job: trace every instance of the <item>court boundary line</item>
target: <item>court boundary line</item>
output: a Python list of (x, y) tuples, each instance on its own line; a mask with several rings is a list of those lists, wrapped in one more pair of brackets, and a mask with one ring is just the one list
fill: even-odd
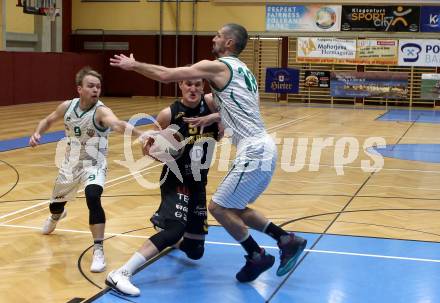
[[(400, 260), (421, 262), (440, 263), (440, 259), (419, 258), (413, 257), (393, 256), (389, 255), (375, 254), (359, 253), (339, 251), (326, 250), (312, 249), (305, 249), (304, 252), (331, 254), (365, 257)], [(146, 239), (151, 238), (148, 236), (132, 235), (121, 233), (117, 233), (105, 232), (106, 237), (112, 237), (133, 238)], [(242, 247), (239, 243), (226, 242), (214, 241), (205, 241), (205, 243), (214, 245), (218, 245), (231, 246)], [(0, 226), (6, 227), (30, 229), (41, 230), (40, 227), (18, 225), (8, 224), (1, 224)], [(57, 231), (72, 233), (90, 234), (89, 230), (84, 230), (64, 229), (56, 228)], [(393, 241), (398, 239), (385, 238), (368, 237), (363, 237), (361, 238), (374, 239), (380, 239)], [(261, 245), (262, 248), (273, 249), (279, 249), (278, 246)], [(346, 235), (342, 235), (322, 234), (324, 235), (328, 235), (346, 237), (355, 237), (357, 236)], [(412, 241), (410, 240), (406, 240), (400, 239), (397, 241)], [(425, 243), (425, 241), (416, 241), (420, 243)], [(318, 235), (320, 233), (310, 233)], [(426, 242), (429, 243), (436, 243), (434, 242)]]

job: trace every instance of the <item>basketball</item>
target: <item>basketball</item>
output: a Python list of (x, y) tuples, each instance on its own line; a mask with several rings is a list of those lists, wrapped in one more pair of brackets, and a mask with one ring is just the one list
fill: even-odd
[(144, 143), (142, 150), (144, 156), (147, 155), (159, 161), (164, 163), (178, 159), (182, 154), (184, 150), (184, 138), (182, 134), (176, 130), (172, 128), (168, 128), (163, 130), (152, 132), (150, 133)]

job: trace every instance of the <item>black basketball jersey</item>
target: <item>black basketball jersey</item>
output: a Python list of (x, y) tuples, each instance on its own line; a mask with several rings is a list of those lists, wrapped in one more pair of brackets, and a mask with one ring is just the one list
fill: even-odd
[[(202, 94), (201, 102), (194, 108), (186, 107), (179, 99), (170, 105), (171, 113), (171, 118), (170, 125), (176, 125), (179, 127), (179, 131), (188, 142), (185, 146), (182, 154), (176, 161), (183, 178), (187, 181), (194, 181), (191, 166), (192, 162), (191, 157), (191, 153), (195, 143), (201, 139), (208, 139), (209, 143), (203, 143), (203, 154), (201, 157), (201, 163), (205, 163), (206, 159), (212, 159), (213, 154), (207, 155), (208, 151), (213, 151), (213, 149), (208, 149), (208, 144), (215, 144), (215, 142), (218, 138), (218, 131), (219, 133), (217, 122), (204, 128), (202, 133), (200, 133), (200, 127), (192, 127), (182, 120), (185, 117), (198, 117), (212, 114)], [(201, 170), (201, 181), (206, 184), (208, 169)], [(162, 174), (166, 173), (167, 168), (165, 164)]]

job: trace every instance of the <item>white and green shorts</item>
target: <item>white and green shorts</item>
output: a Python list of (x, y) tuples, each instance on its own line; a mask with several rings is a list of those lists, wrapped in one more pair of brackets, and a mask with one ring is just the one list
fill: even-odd
[(53, 190), (51, 199), (51, 203), (56, 202), (66, 202), (75, 199), (76, 197), (79, 186), (83, 184), (85, 188), (87, 185), (94, 184), (104, 187), (106, 177), (106, 173), (107, 169), (106, 166), (87, 166), (89, 167), (78, 169), (69, 169), (65, 167), (61, 167), (58, 175), (55, 182)]
[(264, 137), (254, 141), (238, 154), (231, 168), (217, 189), (212, 198), (213, 202), (225, 208), (244, 209), (247, 205), (252, 203), (262, 194), (269, 184), (275, 171), (277, 156), (277, 149), (275, 144), (269, 136)]

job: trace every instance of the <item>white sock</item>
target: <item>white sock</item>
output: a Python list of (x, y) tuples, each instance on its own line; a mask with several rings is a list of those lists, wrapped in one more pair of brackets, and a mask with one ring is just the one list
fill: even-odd
[(102, 250), (103, 252), (103, 244), (96, 244), (95, 242), (93, 251), (98, 250)]
[(143, 255), (138, 252), (135, 252), (132, 256), (123, 266), (118, 269), (121, 271), (127, 271), (131, 274), (132, 274), (139, 268), (144, 264), (145, 264), (147, 260), (146, 259)]

